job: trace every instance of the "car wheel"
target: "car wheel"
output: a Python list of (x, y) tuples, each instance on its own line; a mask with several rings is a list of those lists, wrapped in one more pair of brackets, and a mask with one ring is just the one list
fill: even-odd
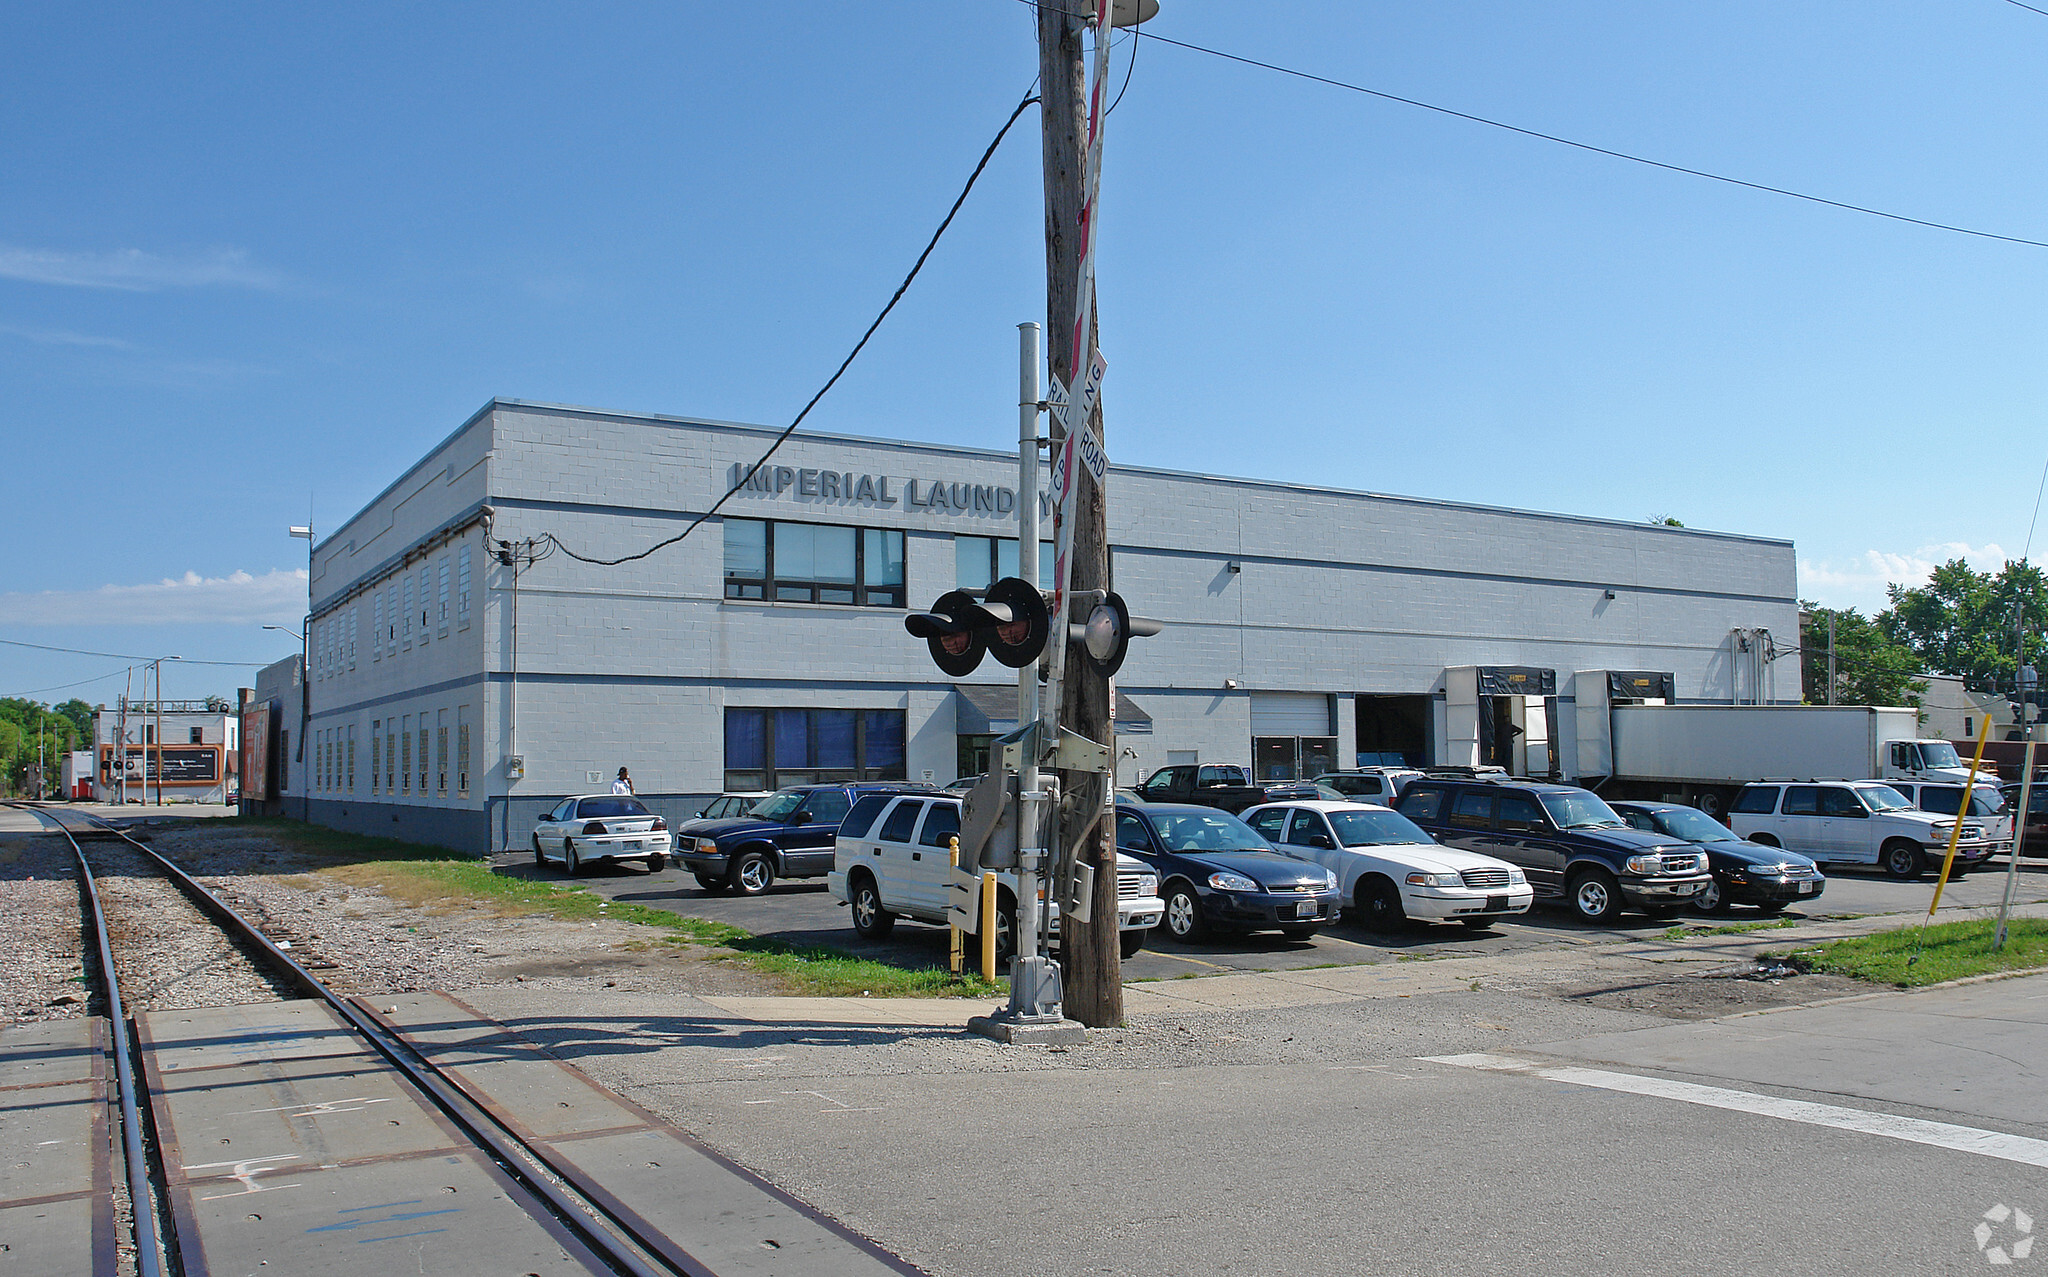
[(728, 890), (729, 884), (725, 878), (697, 873), (693, 875), (700, 888), (709, 894), (723, 894)]
[(666, 869), (668, 859), (665, 854), (656, 854), (648, 857), (646, 862), (648, 873), (660, 873)]
[(1190, 887), (1185, 884), (1175, 884), (1164, 899), (1165, 908), (1162, 922), (1169, 934), (1178, 942), (1188, 943), (1200, 938), (1208, 930), (1203, 920), (1200, 902)]
[(1306, 941), (1312, 939), (1320, 928), (1316, 926), (1300, 926), (1284, 926), (1280, 928), (1282, 935), (1287, 939), (1293, 941)]
[(757, 895), (765, 892), (775, 879), (773, 866), (766, 854), (759, 851), (744, 853), (734, 863), (730, 871), (729, 882), (735, 890), (744, 895)]
[(1358, 901), (1357, 907), (1366, 925), (1376, 930), (1387, 931), (1398, 929), (1407, 921), (1398, 888), (1392, 881), (1383, 877), (1376, 876), (1361, 880), (1356, 893)]
[(1126, 960), (1134, 958), (1143, 948), (1150, 929), (1133, 929), (1120, 932), (1119, 945), (1121, 957)]
[(1918, 878), (1924, 870), (1924, 855), (1921, 847), (1916, 843), (1905, 840), (1896, 840), (1884, 844), (1881, 855), (1882, 864), (1886, 873), (1895, 879), (1910, 880)]
[(1709, 791), (1699, 796), (1698, 809), (1704, 814), (1716, 820), (1725, 822), (1726, 802), (1721, 793)]
[(536, 867), (544, 867), (547, 863), (540, 838), (537, 833), (533, 837), (532, 843)]
[(582, 872), (582, 866), (571, 839), (565, 838), (563, 846), (565, 871), (568, 875), (575, 876)]
[(850, 904), (855, 932), (865, 940), (880, 940), (890, 936), (896, 917), (883, 906), (873, 878), (863, 873), (854, 880)]
[(1690, 903), (1696, 911), (1706, 914), (1721, 914), (1727, 911), (1729, 904), (1718, 878), (1710, 876), (1709, 881)]
[(1467, 917), (1457, 920), (1470, 930), (1478, 931), (1490, 929), (1498, 919), (1490, 916), (1483, 917)]
[(1604, 871), (1591, 871), (1573, 879), (1568, 888), (1568, 897), (1574, 911), (1582, 921), (1599, 924), (1610, 923), (1620, 916), (1623, 908), (1623, 900), (1617, 881)]

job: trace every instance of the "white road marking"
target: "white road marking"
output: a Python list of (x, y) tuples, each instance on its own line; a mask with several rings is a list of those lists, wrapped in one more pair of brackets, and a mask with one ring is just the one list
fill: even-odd
[(1483, 1070), (1519, 1073), (1575, 1085), (1678, 1101), (1911, 1142), (2040, 1167), (2048, 1168), (2048, 1141), (1963, 1126), (1825, 1104), (1644, 1076), (1569, 1066), (1548, 1066), (1509, 1056), (1475, 1053), (1440, 1057), (1422, 1057), (1429, 1062)]

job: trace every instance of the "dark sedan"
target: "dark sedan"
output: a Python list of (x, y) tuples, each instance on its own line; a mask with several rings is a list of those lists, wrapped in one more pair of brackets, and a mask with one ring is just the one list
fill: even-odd
[(1155, 803), (1119, 804), (1115, 812), (1118, 850), (1145, 862), (1157, 871), (1165, 907), (1161, 926), (1175, 941), (1193, 941), (1209, 931), (1248, 932), (1277, 929), (1289, 939), (1304, 940), (1340, 916), (1343, 898), (1335, 875), (1320, 866), (1277, 853), (1243, 821), (1217, 809), (1191, 805)]
[(1672, 803), (1617, 801), (1610, 804), (1632, 827), (1677, 838), (1698, 846), (1707, 854), (1712, 881), (1692, 901), (1693, 908), (1706, 913), (1725, 913), (1733, 903), (1751, 904), (1772, 915), (1792, 903), (1819, 898), (1827, 884), (1816, 864), (1807, 856), (1742, 840), (1728, 828), (1695, 808)]

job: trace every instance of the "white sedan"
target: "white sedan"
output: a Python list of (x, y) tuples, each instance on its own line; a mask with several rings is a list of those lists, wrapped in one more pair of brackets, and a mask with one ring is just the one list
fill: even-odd
[(579, 874), (585, 866), (601, 861), (641, 861), (650, 873), (665, 869), (672, 845), (665, 819), (654, 814), (636, 796), (607, 794), (576, 796), (564, 799), (538, 822), (532, 840), (536, 866), (545, 867), (558, 860), (569, 875)]
[(1247, 810), (1240, 817), (1279, 851), (1320, 865), (1336, 874), (1345, 897), (1368, 925), (1387, 930), (1407, 920), (1454, 920), (1476, 929), (1488, 926), (1502, 916), (1527, 912), (1534, 894), (1522, 870), (1506, 861), (1436, 844), (1421, 828), (1395, 811), (1371, 804), (1328, 801), (1271, 803)]

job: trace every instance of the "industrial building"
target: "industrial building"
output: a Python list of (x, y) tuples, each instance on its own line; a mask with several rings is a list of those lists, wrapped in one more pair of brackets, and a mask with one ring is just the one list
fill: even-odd
[(95, 755), (94, 797), (102, 803), (229, 803), (238, 792), (239, 719), (221, 704), (204, 701), (140, 701), (121, 699), (114, 707), (98, 706), (94, 715)]
[[(566, 795), (605, 787), (623, 765), (653, 808), (678, 820), (716, 793), (838, 778), (951, 779), (983, 768), (989, 739), (1015, 725), (1013, 676), (993, 662), (956, 686), (902, 628), (905, 610), (1015, 571), (1018, 462), (1013, 452), (812, 433), (794, 434), (749, 484), (741, 479), (778, 432), (745, 424), (493, 400), (313, 550), (304, 739), (289, 745), (288, 808), (323, 823), (473, 850), (524, 846), (536, 815)], [(1118, 679), (1117, 763), (1122, 784), (1176, 761), (1238, 762), (1273, 780), (1382, 758), (1433, 764), (1499, 762), (1518, 774), (1576, 776), (1580, 697), (1793, 704), (1800, 699), (1794, 547), (1783, 540), (1121, 465), (1109, 478), (1113, 582), (1135, 611), (1165, 621), (1164, 633), (1137, 641)], [(731, 500), (689, 538), (615, 567), (578, 561), (632, 556), (680, 531), (731, 490)], [(493, 546), (533, 538), (534, 559), (503, 563)], [(294, 720), (297, 686), (264, 690)]]

